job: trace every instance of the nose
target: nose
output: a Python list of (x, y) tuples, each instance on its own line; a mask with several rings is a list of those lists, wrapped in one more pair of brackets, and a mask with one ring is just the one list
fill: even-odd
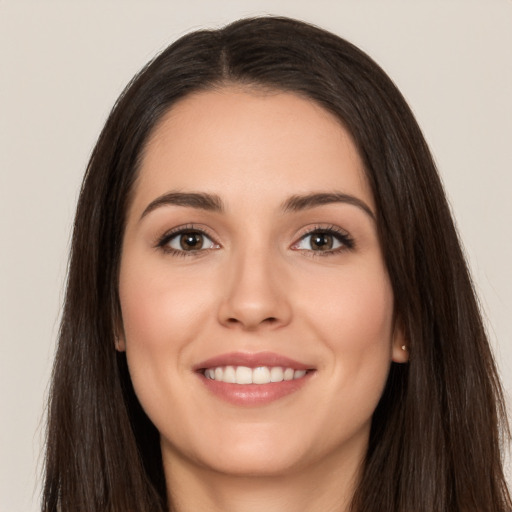
[(227, 267), (222, 286), (222, 296), (219, 306), (218, 315), (220, 323), (227, 327), (251, 331), (266, 329), (279, 328), (289, 323), (292, 315), (292, 311), (287, 289), (285, 272), (277, 266), (276, 262), (268, 252), (263, 250), (257, 253), (247, 251), (232, 258)]

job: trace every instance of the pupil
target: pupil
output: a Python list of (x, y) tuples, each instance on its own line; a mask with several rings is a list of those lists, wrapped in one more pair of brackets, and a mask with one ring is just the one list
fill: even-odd
[(186, 233), (182, 235), (181, 234), (180, 243), (182, 250), (200, 249), (203, 243), (202, 240), (202, 235), (198, 233)]
[(333, 240), (331, 235), (320, 233), (318, 233), (312, 236), (312, 248), (322, 250), (327, 250), (331, 249), (333, 244)]

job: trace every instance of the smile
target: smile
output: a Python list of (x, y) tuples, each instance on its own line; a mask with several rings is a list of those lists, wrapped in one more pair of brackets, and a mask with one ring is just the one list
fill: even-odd
[(271, 352), (248, 353), (244, 352), (235, 352), (219, 355), (201, 362), (192, 368), (200, 378), (202, 383), (211, 394), (224, 401), (236, 406), (248, 407), (266, 405), (290, 395), (294, 395), (305, 386), (318, 371), (313, 365)]
[(306, 375), (307, 371), (302, 369), (286, 368), (276, 366), (272, 367), (267, 366), (263, 366), (252, 368), (245, 366), (218, 366), (213, 368), (208, 368), (204, 370), (204, 376), (209, 379), (221, 382), (243, 385), (254, 384), (260, 384), (258, 385), (301, 379)]

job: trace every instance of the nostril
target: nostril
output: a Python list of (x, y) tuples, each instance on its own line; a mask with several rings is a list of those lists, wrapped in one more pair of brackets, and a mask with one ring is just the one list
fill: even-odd
[[(269, 317), (265, 318), (259, 322), (255, 322), (255, 324), (262, 325), (266, 324), (269, 325), (273, 325), (279, 322), (278, 318), (274, 317)], [(245, 324), (243, 323), (246, 323), (241, 320), (234, 317), (231, 317), (226, 319), (226, 323), (230, 325)]]

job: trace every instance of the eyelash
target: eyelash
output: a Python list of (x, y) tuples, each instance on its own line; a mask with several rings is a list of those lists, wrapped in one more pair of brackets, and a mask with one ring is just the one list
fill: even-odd
[(331, 236), (337, 240), (342, 245), (339, 247), (323, 251), (316, 251), (309, 249), (296, 249), (294, 250), (303, 251), (313, 257), (325, 257), (341, 253), (341, 252), (350, 251), (355, 249), (355, 241), (348, 233), (337, 226), (333, 225), (327, 226), (329, 227), (319, 225), (312, 228), (303, 233), (298, 240), (291, 247), (296, 246), (308, 237), (317, 234), (321, 234)]
[[(156, 247), (160, 249), (165, 253), (180, 257), (198, 256), (200, 253), (204, 253), (210, 250), (214, 250), (220, 246), (204, 227), (200, 227), (200, 228), (194, 225), (178, 226), (167, 232), (157, 240)], [(195, 233), (207, 237), (218, 247), (186, 251), (172, 248), (168, 245), (174, 238), (187, 233)]]
[[(157, 240), (155, 246), (167, 254), (182, 257), (197, 256), (202, 253), (219, 248), (220, 246), (205, 228), (192, 225), (178, 226), (167, 232)], [(309, 249), (293, 249), (295, 250), (307, 253), (314, 257), (324, 257), (346, 251), (354, 250), (355, 246), (355, 240), (345, 231), (336, 226), (332, 225), (328, 227), (316, 226), (302, 234), (298, 240), (292, 244), (292, 249), (309, 236), (320, 234), (331, 236), (337, 240), (342, 246), (324, 251), (316, 251)], [(172, 248), (168, 245), (174, 238), (187, 233), (195, 233), (207, 237), (216, 247), (212, 248), (200, 249), (187, 251)]]

